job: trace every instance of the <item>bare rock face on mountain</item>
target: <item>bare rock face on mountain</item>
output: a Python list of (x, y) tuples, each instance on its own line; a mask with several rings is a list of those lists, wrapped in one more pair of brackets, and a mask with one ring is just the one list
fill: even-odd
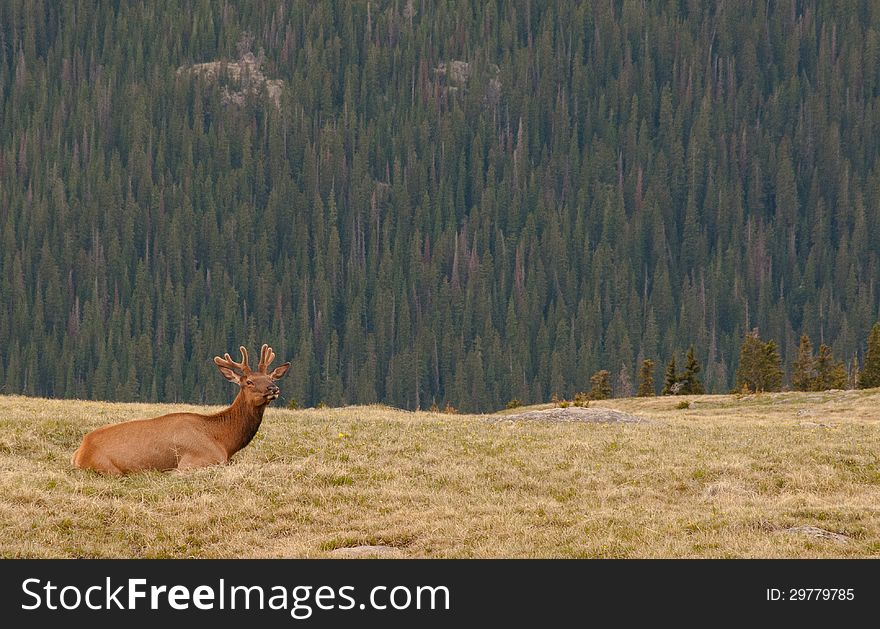
[(243, 105), (248, 95), (257, 94), (265, 88), (266, 96), (280, 109), (280, 98), (284, 84), (283, 80), (267, 78), (262, 71), (264, 56), (262, 48), (256, 55), (249, 50), (249, 41), (243, 45), (240, 41), (238, 48), (240, 57), (235, 61), (215, 61), (178, 67), (177, 75), (188, 73), (212, 81), (223, 81), (222, 90), (224, 104)]
[(470, 63), (459, 60), (454, 60), (449, 63), (440, 63), (435, 69), (436, 74), (447, 78), (451, 83), (460, 84), (466, 83), (470, 75)]

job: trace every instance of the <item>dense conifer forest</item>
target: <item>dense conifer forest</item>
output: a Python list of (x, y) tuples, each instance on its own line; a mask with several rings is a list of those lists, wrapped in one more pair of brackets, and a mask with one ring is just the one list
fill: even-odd
[(118, 400), (227, 402), (232, 391), (211, 362), (212, 356), (267, 342), (292, 366), (283, 394), (301, 405), (384, 402), (406, 408), (452, 405), (468, 412), (501, 409), (512, 398), (528, 404), (587, 390), (594, 372), (608, 370), (615, 392), (632, 391), (647, 358), (657, 365), (656, 388), (673, 355), (683, 367), (690, 346), (707, 393), (733, 389), (742, 343), (752, 330), (775, 343), (788, 384), (804, 333), (847, 365), (864, 361), (868, 331), (878, 318), (880, 231), (880, 1), (764, 0), (733, 2), (610, 0), (595, 2), (372, 0), (251, 1), (5, 0), (0, 3), (0, 393)]

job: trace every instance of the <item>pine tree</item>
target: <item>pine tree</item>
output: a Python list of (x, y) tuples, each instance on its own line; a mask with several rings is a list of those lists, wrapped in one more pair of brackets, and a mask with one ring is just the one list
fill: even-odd
[(846, 387), (847, 377), (847, 372), (842, 361), (838, 362), (834, 361), (831, 348), (827, 345), (823, 343), (819, 348), (816, 359), (816, 382), (814, 390), (818, 391), (822, 391), (830, 389), (842, 389)]
[(639, 377), (640, 381), (637, 394), (638, 397), (652, 397), (656, 395), (654, 384), (654, 362), (650, 359), (644, 359), (640, 371)]
[(781, 389), (782, 377), (781, 361), (775, 341), (770, 340), (765, 343), (759, 338), (757, 329), (746, 334), (741, 347), (739, 366), (736, 373), (736, 384), (737, 390), (747, 389), (754, 392), (777, 391)]
[(632, 388), (632, 384), (628, 370), (625, 364), (622, 364), (617, 379), (617, 397), (631, 397), (633, 392)]
[(771, 339), (764, 344), (761, 363), (762, 386), (760, 390), (769, 392), (780, 391), (782, 386), (782, 378), (783, 372), (781, 366), (781, 358), (778, 351), (778, 347), (775, 341)]
[(596, 372), (595, 372), (591, 378), (591, 384), (592, 386), (589, 395), (590, 399), (597, 400), (612, 398), (612, 390), (610, 382), (610, 373), (606, 370), (601, 370)]
[(880, 320), (871, 327), (867, 342), (867, 349), (863, 367), (859, 375), (859, 388), (863, 389), (876, 387), (880, 386)]
[(678, 394), (705, 394), (705, 389), (698, 375), (701, 370), (701, 368), (695, 357), (693, 345), (688, 350), (686, 359), (687, 363), (684, 373), (681, 377), (681, 386)]
[(664, 379), (664, 384), (660, 395), (678, 395), (681, 386), (680, 381), (680, 374), (677, 372), (675, 356), (673, 355), (666, 368)]
[(736, 374), (736, 386), (737, 390), (741, 390), (758, 391), (759, 367), (763, 344), (758, 338), (756, 330), (745, 335), (740, 351), (739, 365)]
[(814, 390), (816, 378), (816, 366), (811, 343), (808, 336), (805, 334), (801, 336), (800, 343), (796, 360), (792, 364), (792, 376), (791, 380), (793, 389), (799, 391), (809, 391)]
[(856, 356), (853, 356), (850, 363), (847, 380), (847, 389), (855, 389), (859, 388), (860, 374), (858, 360)]

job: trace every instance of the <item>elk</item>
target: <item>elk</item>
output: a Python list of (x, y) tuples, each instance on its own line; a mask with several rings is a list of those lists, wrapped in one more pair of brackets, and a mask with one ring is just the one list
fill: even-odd
[(173, 413), (147, 419), (139, 419), (103, 426), (85, 435), (82, 443), (73, 455), (72, 463), (75, 467), (116, 475), (152, 470), (166, 471), (175, 469), (182, 470), (227, 463), (232, 455), (248, 445), (260, 427), (265, 409), (271, 402), (279, 397), (280, 390), (275, 381), (285, 375), (290, 366), (289, 361), (269, 372), (269, 367), (275, 356), (273, 349), (264, 343), (256, 373), (250, 370), (246, 347), (240, 347), (242, 362), (234, 362), (228, 353), (213, 359), (222, 375), (240, 387), (237, 397), (229, 407), (217, 413), (208, 415), (188, 412)]

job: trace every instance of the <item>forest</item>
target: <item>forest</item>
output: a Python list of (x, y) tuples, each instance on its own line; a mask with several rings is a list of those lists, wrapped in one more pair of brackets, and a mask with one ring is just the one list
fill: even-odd
[(635, 388), (644, 359), (653, 360), (658, 393), (664, 366), (692, 348), (706, 393), (734, 390), (742, 345), (752, 330), (775, 343), (781, 362), (781, 386), (789, 386), (803, 335), (826, 346), (848, 367), (864, 363), (868, 332), (880, 316), (877, 280), (880, 240), (880, 0), (745, 0), (741, 2), (610, 0), (582, 3), (527, 0), (322, 0), (268, 1), (4, 0), (0, 5), (0, 394), (112, 400), (227, 402), (233, 393), (210, 359), (269, 342), (282, 361), (293, 361), (280, 402), (305, 406), (380, 402), (407, 409), (451, 406), (474, 413), (569, 396), (589, 388), (592, 374), (607, 369), (615, 396)]

